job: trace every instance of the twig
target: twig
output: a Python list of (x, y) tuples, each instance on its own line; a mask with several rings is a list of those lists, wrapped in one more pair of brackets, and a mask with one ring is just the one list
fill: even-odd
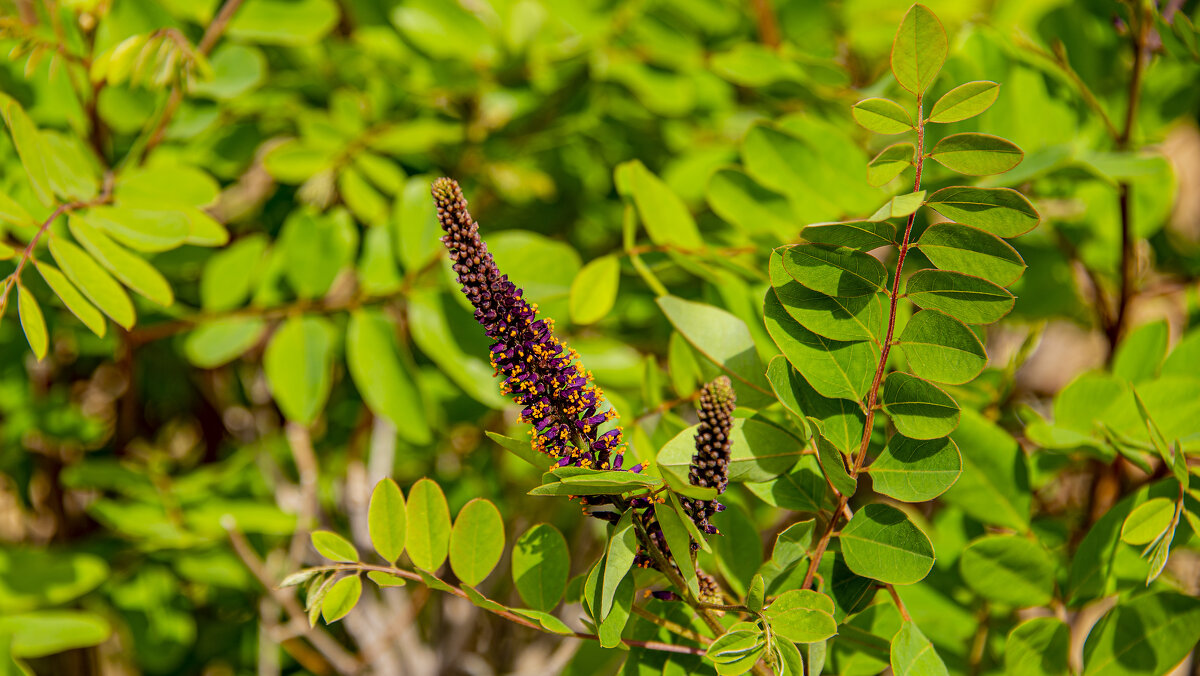
[(894, 585), (888, 584), (882, 585), (887, 589), (891, 596), (895, 605), (904, 621), (911, 622), (911, 618), (904, 604), (894, 586)]
[(308, 535), (311, 531), (316, 519), (318, 508), (317, 484), (318, 480), (318, 464), (308, 428), (295, 422), (288, 422), (286, 426), (286, 437), (297, 469), (300, 495), (299, 512), (297, 516), (297, 526), (289, 548), (289, 558), (295, 565), (302, 561), (308, 541)]
[[(165, 135), (166, 128), (173, 117), (182, 101), (184, 93), (184, 86), (178, 82), (172, 89), (163, 111), (151, 132), (148, 140), (141, 151), (139, 161), (143, 161), (155, 147), (161, 143)], [(243, 4), (244, 0), (226, 0), (218, 14), (207, 28), (197, 46), (197, 51), (200, 55), (207, 56), (225, 31), (237, 10)]]
[(705, 645), (712, 641), (690, 629), (652, 613), (640, 606), (634, 605), (631, 609), (633, 613), (644, 619), (673, 633), (687, 639), (692, 640)]
[[(351, 564), (336, 564), (307, 568), (312, 571), (346, 571), (353, 572), (376, 571), (388, 573), (412, 581), (425, 583), (420, 574), (393, 566), (355, 563)], [(622, 643), (628, 646), (673, 653), (701, 655), (705, 653), (704, 649), (652, 641), (641, 641), (629, 639), (622, 639)], [(545, 633), (547, 631), (539, 625), (506, 609), (483, 608), (487, 611), (504, 618), (516, 624)], [(440, 590), (470, 601), (470, 597), (460, 589), (445, 583), (431, 573), (425, 573), (432, 578), (447, 585)], [(579, 632), (573, 632), (572, 637), (589, 640), (600, 640), (598, 635)]]
[(772, 48), (777, 48), (781, 42), (779, 26), (769, 0), (751, 0), (751, 6), (755, 16), (759, 38), (763, 43)]

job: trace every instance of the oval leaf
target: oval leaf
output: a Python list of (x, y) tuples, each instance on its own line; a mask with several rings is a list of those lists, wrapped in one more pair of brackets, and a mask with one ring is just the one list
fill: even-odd
[(378, 311), (357, 310), (351, 314), (346, 337), (346, 356), (352, 378), (370, 409), (390, 421), (401, 437), (415, 444), (426, 444), (433, 440), (418, 388), (405, 362), (401, 357), (395, 334), (396, 328)]
[(908, 360), (909, 366), (915, 375), (932, 381), (953, 384), (964, 384), (977, 376), (987, 364), (987, 356), (984, 348), (978, 337), (966, 325), (950, 316), (937, 310), (922, 310), (911, 317), (899, 338), (900, 344)]
[(512, 554), (512, 575), (514, 583), (523, 602), (532, 608), (542, 611), (550, 611), (557, 605), (565, 590), (569, 577), (570, 559), (567, 544), (564, 537), (554, 526), (547, 524), (538, 524), (526, 531), (515, 543)]
[(899, 84), (913, 94), (922, 94), (936, 78), (946, 58), (948, 50), (948, 41), (946, 33), (940, 21), (929, 9), (919, 4), (914, 4), (907, 12), (894, 38), (891, 55), (891, 68)]
[(448, 553), (451, 525), (448, 506), (444, 495), (439, 485), (431, 480), (424, 478), (415, 483), (410, 491), (406, 507), (407, 517), (407, 529), (405, 547), (415, 566), (428, 571), (435, 571), (445, 560)]
[(843, 556), (848, 567), (856, 574), (890, 584), (911, 584), (922, 580), (932, 568), (935, 559), (933, 547), (927, 535), (900, 510), (884, 504), (869, 504), (860, 509), (843, 529), (840, 537)]
[(1065, 676), (1069, 673), (1070, 628), (1061, 620), (1051, 617), (1038, 617), (1022, 623), (1012, 630), (1008, 635), (1004, 651), (1006, 676)]
[(960, 410), (955, 400), (931, 382), (903, 373), (896, 372), (888, 375), (883, 386), (883, 407), (891, 418), (898, 432), (912, 439), (934, 439), (948, 435), (957, 427), (960, 417)]
[(67, 278), (78, 287), (91, 302), (118, 324), (127, 329), (131, 329), (136, 319), (134, 308), (128, 296), (118, 283), (90, 256), (78, 247), (61, 237), (51, 236), (49, 246), (50, 252)]
[(313, 546), (319, 554), (330, 560), (340, 562), (357, 562), (359, 558), (358, 553), (354, 545), (338, 534), (328, 531), (315, 531), (310, 535)]
[(803, 327), (785, 311), (773, 288), (767, 290), (764, 300), (765, 325), (771, 338), (814, 390), (822, 396), (837, 399), (862, 400), (870, 387), (880, 351), (875, 343), (866, 341), (854, 342), (841, 342), (825, 338)]
[(810, 289), (797, 282), (784, 270), (782, 254), (776, 251), (771, 254), (769, 264), (769, 275), (778, 300), (790, 316), (811, 332), (824, 337), (839, 341), (877, 340), (876, 333), (883, 323), (883, 305), (878, 294), (848, 298), (835, 298)]
[(779, 596), (766, 610), (764, 615), (775, 633), (791, 641), (803, 643), (811, 643), (826, 640), (837, 633), (837, 622), (833, 619), (834, 605), (829, 597), (812, 590), (790, 590)]
[(145, 260), (120, 246), (101, 231), (87, 223), (82, 217), (72, 214), (68, 221), (71, 232), (75, 237), (92, 256), (127, 287), (154, 302), (165, 307), (171, 305), (174, 299), (173, 292), (170, 285), (160, 272)]
[(48, 264), (31, 259), (39, 273), (51, 289), (71, 312), (86, 326), (98, 336), (103, 337), (106, 332), (106, 321), (103, 316), (76, 288), (60, 271)]
[(613, 307), (618, 293), (620, 270), (619, 258), (615, 255), (607, 255), (591, 261), (581, 269), (571, 286), (569, 300), (570, 315), (573, 322), (583, 325), (595, 323), (606, 317)]
[(913, 129), (913, 123), (911, 115), (897, 103), (885, 98), (870, 98), (858, 102), (851, 108), (852, 115), (858, 124), (871, 131), (888, 135), (902, 133)]
[(867, 177), (868, 183), (873, 186), (881, 186), (891, 181), (914, 163), (915, 147), (912, 143), (904, 142), (886, 147), (875, 156), (868, 164)]
[(915, 440), (896, 433), (888, 442), (886, 447), (868, 468), (875, 490), (903, 502), (924, 502), (938, 497), (954, 485), (962, 471), (962, 459), (958, 447), (951, 439)]
[(1138, 674), (1166, 674), (1181, 662), (1200, 640), (1200, 600), (1174, 592), (1159, 592), (1120, 602), (1097, 623), (1087, 637), (1083, 650), (1084, 676), (1116, 676), (1129, 674), (1134, 664)]
[(403, 551), (406, 535), (406, 508), (402, 492), (394, 480), (386, 478), (378, 482), (372, 493), (368, 508), (368, 530), (374, 548), (386, 561), (394, 563)]
[(941, 97), (933, 106), (928, 121), (940, 123), (951, 123), (967, 119), (986, 111), (997, 99), (999, 91), (999, 84), (989, 81), (972, 81), (954, 88)]
[(22, 285), (18, 285), (18, 313), (23, 331), (32, 350), (38, 361), (42, 360), (46, 355), (48, 347), (48, 338), (46, 326), (42, 312), (34, 296)]
[(911, 621), (905, 621), (892, 639), (890, 649), (890, 662), (894, 676), (948, 676), (949, 672), (933, 645)]
[(1054, 594), (1056, 575), (1056, 565), (1048, 552), (1038, 544), (1020, 536), (1012, 535), (984, 536), (972, 542), (962, 552), (959, 563), (961, 575), (966, 584), (980, 596), (996, 603), (1020, 607), (1042, 606), (1050, 602)]
[(1023, 158), (1023, 151), (1010, 141), (996, 136), (976, 133), (960, 133), (945, 137), (934, 146), (929, 156), (951, 170), (970, 176), (982, 176), (1003, 173), (1017, 166)]
[(846, 247), (840, 247), (818, 244), (799, 244), (783, 250), (784, 268), (791, 277), (804, 286), (831, 297), (845, 297), (866, 296), (884, 289), (887, 271), (879, 260), (863, 252)]
[(1124, 520), (1121, 531), (1121, 540), (1132, 545), (1145, 545), (1155, 540), (1168, 529), (1174, 516), (1175, 503), (1167, 498), (1154, 498), (1134, 508)]
[(466, 504), (461, 510), (450, 534), (449, 547), (450, 565), (455, 574), (464, 584), (475, 587), (489, 575), (498, 563), (503, 552), (505, 539), (503, 519), (494, 504), (482, 498), (475, 498)]
[(926, 229), (916, 246), (940, 269), (959, 272), (988, 280), (1000, 286), (1008, 286), (1021, 277), (1026, 266), (1019, 253), (1003, 240), (976, 228), (950, 223), (939, 223)]
[(361, 578), (356, 575), (344, 577), (336, 582), (329, 588), (321, 602), (321, 612), (326, 624), (330, 624), (344, 617), (352, 610), (360, 598), (362, 590)]
[(289, 318), (273, 336), (264, 354), (263, 365), (271, 392), (283, 413), (290, 420), (307, 425), (315, 420), (323, 407), (331, 389), (332, 347), (331, 330), (326, 319), (307, 316)]
[(906, 289), (908, 298), (919, 307), (940, 310), (968, 324), (988, 324), (999, 320), (1011, 310), (1015, 303), (1015, 297), (1008, 291), (987, 280), (955, 272), (936, 270), (920, 270), (908, 278)]
[(1012, 238), (1028, 232), (1037, 226), (1041, 216), (1029, 200), (1019, 192), (1008, 188), (984, 188), (955, 186), (938, 190), (927, 198), (927, 205), (953, 221), (979, 228), (1002, 238)]

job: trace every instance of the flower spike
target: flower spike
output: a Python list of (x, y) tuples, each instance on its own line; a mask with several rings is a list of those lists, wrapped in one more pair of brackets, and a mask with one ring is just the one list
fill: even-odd
[(620, 426), (601, 433), (601, 425), (617, 416), (582, 366), (577, 353), (554, 336), (552, 319), (538, 319), (537, 308), (523, 299), (523, 292), (501, 273), (479, 233), (457, 181), (441, 177), (433, 182), (431, 191), (437, 207), (437, 217), (445, 233), (441, 240), (448, 250), (460, 286), (475, 310), (474, 316), (494, 343), (491, 348), (491, 362), (501, 381), (501, 390), (522, 407), (521, 420), (533, 425), (532, 447), (556, 460), (559, 466), (570, 465), (600, 469), (620, 469), (624, 447)]

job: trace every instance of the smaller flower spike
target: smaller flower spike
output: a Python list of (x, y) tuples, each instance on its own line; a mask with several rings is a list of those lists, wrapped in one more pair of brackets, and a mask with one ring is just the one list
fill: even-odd
[(612, 407), (606, 407), (603, 394), (592, 381), (592, 374), (584, 370), (575, 351), (566, 347), (553, 333), (553, 319), (538, 319), (536, 306), (525, 301), (523, 294), (498, 268), (471, 215), (458, 183), (448, 178), (434, 180), (431, 191), (437, 207), (437, 217), (446, 234), (440, 239), (448, 250), (459, 284), (475, 310), (474, 316), (494, 342), (490, 351), (492, 364), (501, 380), (501, 390), (523, 407), (521, 421), (532, 424), (532, 447), (556, 460), (559, 466), (571, 465), (601, 469), (621, 469), (624, 446), (620, 426), (600, 433), (601, 424), (617, 416)]
[[(695, 486), (715, 488), (718, 494), (723, 493), (728, 485), (728, 474), (730, 454), (730, 432), (732, 425), (732, 414), (736, 404), (736, 398), (730, 379), (725, 376), (721, 376), (704, 385), (700, 393), (698, 409), (699, 425), (695, 440), (696, 451), (689, 473), (689, 482)], [(683, 504), (701, 531), (711, 534), (717, 531), (709, 521), (713, 514), (723, 510), (723, 506), (715, 501), (688, 499)]]

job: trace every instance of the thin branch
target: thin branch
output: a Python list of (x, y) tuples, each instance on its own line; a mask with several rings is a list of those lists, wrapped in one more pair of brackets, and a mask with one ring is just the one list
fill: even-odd
[(711, 640), (690, 629), (652, 613), (640, 606), (634, 605), (631, 609), (634, 614), (681, 637), (707, 645)]
[[(393, 566), (388, 566), (358, 563), (347, 563), (313, 567), (305, 569), (311, 571), (324, 571), (365, 572), (374, 571), (383, 572), (424, 584), (424, 580), (420, 574)], [(682, 646), (653, 641), (641, 641), (622, 638), (622, 643), (631, 647), (640, 647), (651, 650), (684, 654), (703, 655), (706, 649), (687, 646)], [(522, 626), (544, 633), (547, 631), (541, 626), (504, 608), (483, 608), (485, 610)], [(470, 601), (470, 597), (464, 591), (445, 582), (430, 573), (426, 573), (432, 579), (442, 582), (445, 586), (437, 589)], [(573, 632), (572, 637), (589, 640), (600, 640), (598, 635), (579, 632)]]
[(771, 4), (768, 0), (750, 0), (751, 5), (755, 18), (758, 32), (761, 42), (772, 48), (776, 48), (780, 45), (781, 39), (779, 26)]
[(311, 436), (306, 426), (293, 422), (288, 422), (286, 426), (286, 437), (297, 469), (300, 495), (299, 512), (297, 516), (297, 526), (289, 548), (289, 559), (296, 564), (302, 561), (308, 542), (308, 536), (315, 524), (318, 510), (318, 478), (319, 468), (316, 456), (312, 446)]
[(912, 619), (894, 586), (890, 584), (885, 584), (884, 586), (890, 594), (896, 607), (904, 621), (911, 623)]
[[(184, 94), (184, 87), (182, 83), (177, 83), (172, 89), (162, 113), (151, 132), (148, 139), (140, 154), (140, 162), (144, 160), (155, 147), (161, 143), (165, 136), (166, 128), (182, 102)], [(226, 0), (218, 14), (209, 25), (197, 46), (197, 51), (200, 55), (207, 56), (225, 31), (233, 17), (245, 0)]]

